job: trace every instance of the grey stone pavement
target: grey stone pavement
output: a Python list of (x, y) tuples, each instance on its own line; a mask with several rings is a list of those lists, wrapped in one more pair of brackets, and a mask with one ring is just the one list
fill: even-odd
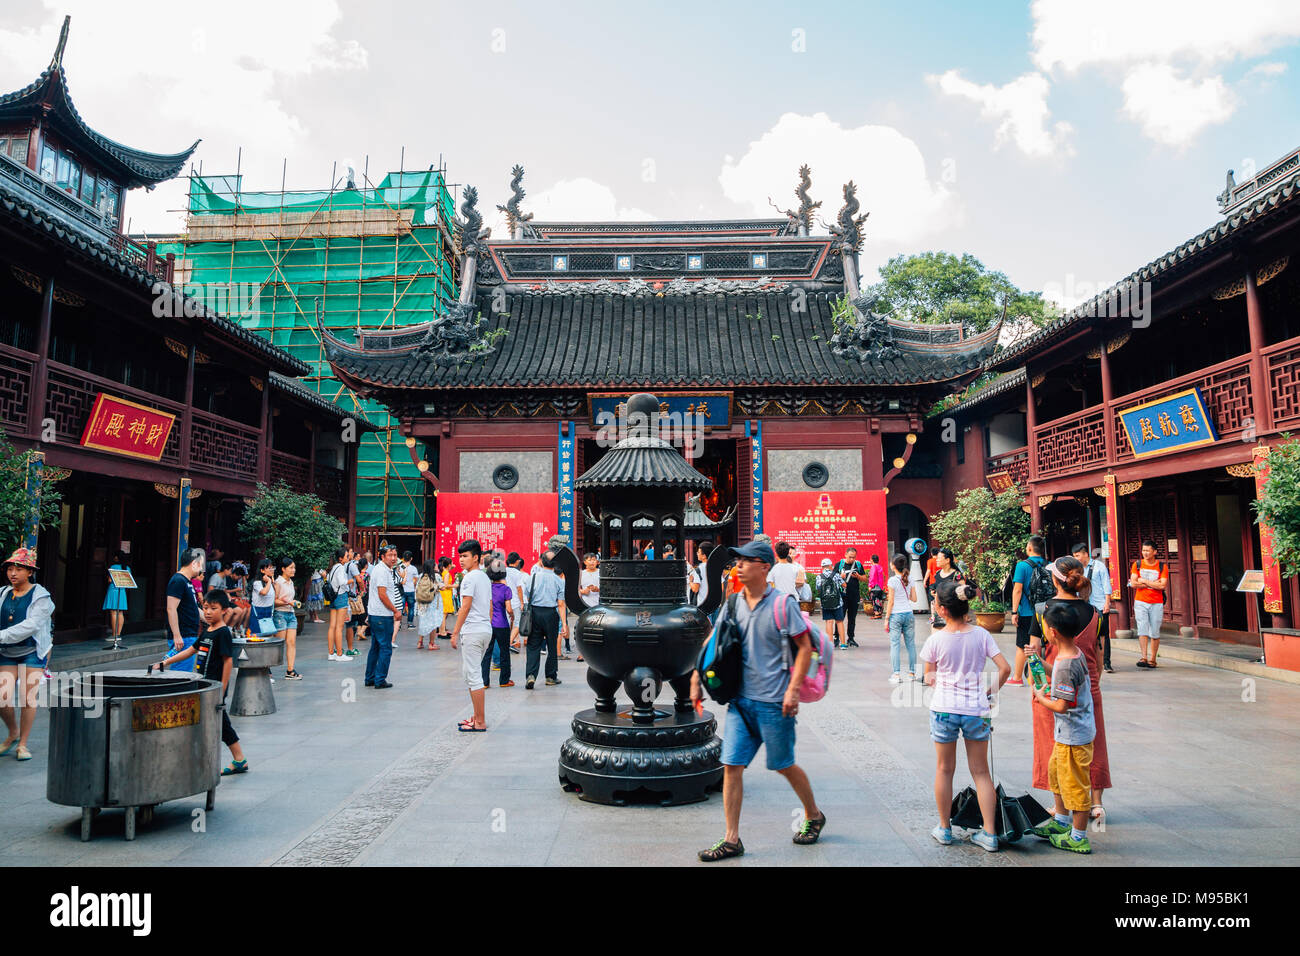
[[(0, 758), (0, 865), (698, 865), (694, 853), (723, 835), (721, 795), (683, 807), (606, 807), (584, 803), (557, 786), (557, 756), (572, 714), (592, 703), (582, 663), (561, 661), (562, 686), (524, 690), (520, 655), (515, 656), (517, 687), (488, 690), (489, 733), (457, 734), (456, 722), (470, 711), (455, 651), (416, 651), (414, 631), (401, 630), (387, 692), (362, 688), (363, 658), (347, 664), (327, 662), (323, 625), (309, 628), (298, 638), (302, 682), (276, 681), (278, 714), (233, 720), (250, 760), (251, 773), (223, 780), (202, 833), (192, 826), (203, 795), (164, 803), (131, 844), (123, 840), (123, 813), (107, 810), (97, 819), (91, 843), (79, 842), (79, 811), (45, 800), (47, 716), (39, 716), (29, 763)], [(1300, 789), (1299, 686), (1168, 660), (1154, 673), (1135, 668), (1137, 642), (1115, 642), (1116, 675), (1102, 675), (1114, 791), (1105, 794), (1109, 820), (1089, 857), (1066, 854), (1032, 838), (993, 855), (968, 844), (940, 848), (928, 835), (936, 820), (932, 794), (934, 758), (921, 685), (889, 686), (888, 643), (881, 623), (859, 619), (860, 648), (839, 653), (828, 698), (802, 708), (797, 754), (829, 819), (820, 845), (799, 848), (790, 840), (798, 804), (783, 778), (762, 768), (763, 751), (749, 771), (741, 831), (748, 853), (725, 866), (830, 865), (914, 866), (1293, 865), (1300, 863), (1300, 830), (1287, 797)], [(995, 770), (1011, 794), (1028, 789), (1031, 744), (1028, 692), (1009, 687), (995, 721)], [(954, 787), (970, 782), (961, 757)], [(1011, 634), (999, 635), (1004, 652), (1014, 651)], [(918, 649), (929, 627), (918, 617)]]

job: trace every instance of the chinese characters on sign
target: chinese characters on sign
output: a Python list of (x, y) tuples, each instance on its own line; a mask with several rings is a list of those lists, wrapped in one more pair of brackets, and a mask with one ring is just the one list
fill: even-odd
[(198, 693), (178, 697), (159, 699), (144, 699), (132, 701), (132, 732), (141, 732), (195, 725), (199, 723), (200, 711), (200, 702)]
[(1137, 459), (1170, 452), (1185, 450), (1214, 442), (1218, 437), (1199, 390), (1193, 387), (1155, 401), (1120, 411), (1119, 415)]
[(752, 476), (752, 494), (753, 535), (763, 533), (764, 524), (763, 503), (763, 478), (762, 463), (763, 459), (762, 440), (762, 420), (754, 423), (751, 432), (751, 423), (746, 422), (746, 435), (750, 440)]
[(1010, 473), (1005, 471), (991, 474), (986, 476), (987, 483), (989, 487), (995, 494), (999, 494), (1008, 490), (1015, 484), (1014, 480)]
[[(699, 416), (699, 422), (707, 428), (728, 428), (731, 424), (732, 392), (696, 392), (687, 394), (660, 394), (660, 415), (665, 422), (672, 416), (678, 416), (678, 421), (696, 421), (695, 416)], [(597, 393), (589, 396), (592, 428), (597, 428), (626, 418), (626, 401), (631, 396), (621, 393)]]
[[(573, 422), (561, 422), (557, 424), (558, 434), (559, 489), (558, 502), (558, 534), (568, 540), (571, 546), (574, 546), (574, 470), (576, 466), (574, 432)], [(563, 433), (567, 424), (569, 435)]]
[[(1271, 525), (1260, 522), (1258, 526), (1259, 530), (1261, 562), (1264, 579), (1264, 611), (1270, 614), (1282, 614), (1283, 607), (1280, 569), (1274, 553), (1274, 531)], [(1263, 496), (1271, 469), (1269, 460), (1270, 450), (1269, 446), (1261, 444), (1253, 449), (1253, 461), (1255, 466), (1257, 498)]]
[(156, 461), (160, 460), (176, 416), (99, 392), (82, 435), (80, 444), (84, 447)]
[(800, 563), (811, 573), (818, 569), (822, 558), (841, 559), (847, 546), (857, 548), (860, 560), (873, 553), (886, 554), (887, 532), (885, 494), (883, 490), (816, 492), (768, 492), (763, 495), (768, 531), (774, 541), (784, 540), (801, 550)]
[(558, 495), (551, 493), (459, 493), (443, 492), (436, 499), (436, 554), (455, 554), (457, 545), (465, 539), (476, 538), (486, 552), (497, 547), (507, 551), (518, 551), (526, 560), (529, 567), (540, 555), (550, 537), (554, 534), (558, 509)]

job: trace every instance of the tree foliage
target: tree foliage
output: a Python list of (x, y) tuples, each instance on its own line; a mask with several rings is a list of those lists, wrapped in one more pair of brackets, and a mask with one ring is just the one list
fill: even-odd
[(1044, 300), (1039, 292), (1021, 290), (1002, 272), (990, 271), (975, 256), (938, 251), (891, 258), (880, 270), (880, 281), (870, 289), (878, 295), (877, 309), (902, 320), (926, 323), (959, 323), (973, 331), (985, 331), (1004, 316), (1009, 323), (1028, 320), (1038, 326), (1059, 315), (1059, 309)]
[(297, 565), (296, 579), (309, 580), (313, 570), (329, 568), (335, 549), (341, 544), (345, 530), (344, 523), (326, 513), (325, 501), (312, 494), (299, 494), (281, 480), (273, 488), (259, 482), (253, 502), (247, 505), (239, 524), (240, 538), (250, 547), (276, 561), (284, 557), (291, 558)]
[(957, 492), (954, 508), (931, 517), (930, 531), (933, 544), (949, 548), (964, 565), (968, 574), (984, 591), (985, 599), (977, 609), (993, 611), (1005, 610), (1005, 605), (990, 596), (1000, 593), (1001, 586), (1014, 567), (1016, 550), (1029, 537), (1030, 516), (1023, 511), (1024, 490), (1015, 486), (997, 495), (983, 486)]
[(1282, 575), (1288, 577), (1300, 573), (1300, 441), (1292, 440), (1290, 434), (1283, 434), (1281, 443), (1272, 446), (1268, 457), (1269, 476), (1259, 497), (1252, 505), (1257, 515), (1256, 521), (1271, 526), (1273, 530), (1273, 551)]
[[(0, 547), (11, 550), (21, 545), (26, 534), (28, 501), (25, 485), (29, 454), (19, 454), (10, 444), (4, 431), (0, 428)], [(53, 482), (43, 479), (40, 496), (39, 517), (39, 529), (54, 528), (59, 524), (61, 496)]]

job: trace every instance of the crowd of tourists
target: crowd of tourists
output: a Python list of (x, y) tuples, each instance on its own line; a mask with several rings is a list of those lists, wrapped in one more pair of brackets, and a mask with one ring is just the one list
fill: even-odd
[[(1014, 665), (1008, 664), (992, 635), (972, 619), (971, 602), (1000, 595), (971, 580), (951, 549), (935, 548), (920, 575), (907, 555), (861, 562), (854, 548), (810, 574), (797, 547), (761, 538), (728, 550), (722, 585), (727, 597), (713, 615), (715, 628), (738, 627), (744, 664), (738, 695), (729, 703), (723, 742), (725, 838), (698, 855), (707, 862), (741, 855), (739, 824), (743, 772), (763, 745), (768, 768), (784, 775), (803, 805), (804, 819), (794, 837), (796, 844), (815, 844), (826, 822), (806, 773), (794, 762), (795, 724), (803, 682), (821, 640), (838, 649), (858, 648), (855, 624), (860, 611), (886, 623), (893, 685), (920, 679), (930, 687), (930, 735), (936, 750), (934, 793), (939, 820), (931, 835), (942, 845), (954, 843), (951, 815), (957, 744), (962, 738), (983, 824), (969, 839), (990, 852), (998, 849), (997, 796), (988, 761), (995, 696), (1005, 686), (1029, 686), (1032, 697), (1032, 785), (1054, 796), (1049, 819), (1029, 831), (1072, 853), (1091, 853), (1088, 824), (1104, 822), (1103, 792), (1111, 787), (1100, 676), (1112, 672), (1108, 622), (1112, 584), (1106, 565), (1083, 544), (1049, 562), (1043, 538), (1031, 535), (1007, 583), (1016, 628)], [(555, 567), (559, 544), (554, 538), (529, 570), (518, 551), (485, 550), (471, 538), (449, 555), (416, 563), (412, 554), (384, 544), (376, 552), (340, 545), (327, 568), (312, 569), (305, 608), (313, 623), (325, 623), (329, 662), (350, 663), (359, 653), (355, 643), (368, 640), (364, 685), (377, 690), (392, 688), (389, 673), (401, 625), (416, 632), (416, 650), (438, 651), (444, 639), (456, 651), (473, 712), (457, 726), (461, 732), (486, 732), (486, 690), (496, 672), (498, 688), (514, 688), (512, 655), (523, 654), (525, 687), (560, 685), (559, 664), (573, 653), (564, 574)], [(285, 640), (285, 680), (304, 679), (296, 667), (298, 621), (297, 566), (292, 556), (225, 562), (221, 550), (185, 549), (165, 591), (169, 649), (163, 669), (194, 671), (229, 685), (237, 637)], [(0, 752), (28, 761), (34, 705), (15, 717), (15, 695), (31, 700), (51, 650), (54, 597), (37, 582), (35, 553), (21, 547), (3, 565), (9, 585), (0, 589), (0, 716), (7, 730)], [(1147, 540), (1129, 575), (1141, 652), (1138, 668), (1156, 668), (1168, 568)], [(700, 542), (687, 561), (686, 593), (691, 604), (705, 604), (710, 586), (706, 569), (715, 546)], [(600, 604), (600, 555), (585, 553), (577, 589), (585, 608)], [(127, 590), (114, 579), (103, 602), (114, 638), (122, 633)], [(222, 774), (246, 773), (249, 765), (228, 716), (222, 713), (222, 738), (233, 758)], [(914, 638), (918, 609), (931, 617), (931, 633), (918, 652)], [(129, 556), (119, 552), (109, 570), (130, 572)], [(690, 694), (700, 702), (704, 692), (696, 671)], [(821, 634), (808, 615), (820, 607)]]

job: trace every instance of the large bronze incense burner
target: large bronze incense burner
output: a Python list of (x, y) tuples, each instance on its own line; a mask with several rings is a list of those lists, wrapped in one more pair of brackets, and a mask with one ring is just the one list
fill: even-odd
[[(711, 489), (711, 481), (691, 467), (671, 445), (658, 436), (659, 401), (652, 395), (638, 394), (627, 401), (628, 436), (575, 481), (578, 488), (601, 493), (601, 562), (600, 605), (583, 610), (574, 635), (588, 668), (587, 680), (596, 695), (594, 707), (574, 715), (572, 736), (561, 748), (559, 775), (561, 785), (591, 802), (620, 804), (645, 797), (666, 805), (700, 801), (720, 785), (722, 772), (716, 720), (710, 712), (696, 714), (689, 699), (690, 676), (710, 626), (707, 616), (720, 587), (714, 567), (708, 600), (703, 608), (687, 604), (685, 561), (661, 559), (666, 544), (673, 543), (676, 555), (685, 553), (685, 494)], [(577, 597), (577, 561), (565, 554), (566, 582), (571, 606), (582, 606)], [(673, 686), (672, 706), (655, 706), (664, 682)], [(644, 560), (637, 553), (637, 541), (652, 543), (655, 559)], [(620, 685), (631, 706), (616, 701)]]

